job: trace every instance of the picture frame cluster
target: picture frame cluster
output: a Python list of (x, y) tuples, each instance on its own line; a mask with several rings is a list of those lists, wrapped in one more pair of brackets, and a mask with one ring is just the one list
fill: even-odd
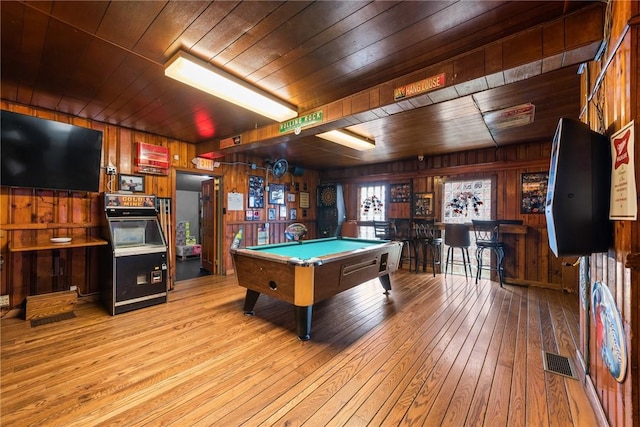
[[(310, 206), (310, 194), (307, 190), (307, 185), (303, 183), (303, 192), (299, 183), (294, 183), (291, 187), (287, 184), (273, 183), (266, 185), (264, 177), (254, 176), (249, 176), (247, 208), (245, 212), (245, 221), (273, 221), (298, 220), (299, 216), (307, 217), (307, 210)], [(298, 202), (298, 207), (291, 206)], [(263, 215), (262, 211), (266, 206), (266, 210)], [(291, 192), (292, 188), (296, 192)], [(272, 206), (267, 208), (267, 204)]]

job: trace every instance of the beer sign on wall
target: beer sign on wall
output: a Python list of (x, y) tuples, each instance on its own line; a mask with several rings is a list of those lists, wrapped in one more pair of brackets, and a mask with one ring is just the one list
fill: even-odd
[(170, 167), (169, 154), (169, 148), (150, 144), (140, 143), (136, 143), (135, 171), (139, 173), (155, 174), (160, 175), (168, 175), (168, 171)]
[(611, 137), (611, 147), (612, 159), (610, 205), (609, 219), (616, 220), (637, 220), (637, 193), (635, 175), (636, 171), (635, 158), (634, 121), (631, 121)]

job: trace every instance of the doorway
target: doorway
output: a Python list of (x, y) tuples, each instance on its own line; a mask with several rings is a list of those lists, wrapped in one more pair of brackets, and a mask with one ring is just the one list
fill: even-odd
[[(176, 185), (175, 202), (175, 246), (175, 282), (212, 274), (220, 274), (216, 267), (220, 265), (215, 259), (220, 238), (217, 227), (212, 230), (208, 224), (218, 222), (222, 214), (216, 209), (212, 210), (206, 206), (212, 196), (216, 198), (221, 178), (198, 172), (176, 171), (175, 180)], [(205, 187), (206, 194), (202, 193)], [(212, 195), (211, 185), (214, 189)]]

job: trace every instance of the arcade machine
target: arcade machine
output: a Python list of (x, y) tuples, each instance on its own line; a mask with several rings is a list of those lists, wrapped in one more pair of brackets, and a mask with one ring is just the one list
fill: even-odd
[(104, 196), (105, 214), (103, 220), (103, 236), (109, 243), (105, 246), (102, 265), (104, 265), (102, 291), (102, 300), (110, 314), (114, 315), (166, 302), (168, 298), (167, 291), (167, 246), (157, 214), (155, 196), (149, 195), (108, 194)]

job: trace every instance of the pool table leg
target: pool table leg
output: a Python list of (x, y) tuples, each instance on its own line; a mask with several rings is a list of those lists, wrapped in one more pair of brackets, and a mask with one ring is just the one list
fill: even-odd
[(385, 274), (385, 275), (379, 277), (380, 281), (382, 285), (385, 290), (384, 295), (388, 295), (391, 290), (391, 282), (389, 274)]
[(301, 341), (306, 341), (310, 339), (311, 320), (312, 314), (312, 306), (295, 306), (296, 318), (296, 326), (298, 337)]
[(250, 289), (247, 289), (244, 305), (244, 314), (247, 315), (251, 315), (251, 316), (255, 314), (254, 309), (256, 303), (260, 294), (259, 292), (254, 291)]

